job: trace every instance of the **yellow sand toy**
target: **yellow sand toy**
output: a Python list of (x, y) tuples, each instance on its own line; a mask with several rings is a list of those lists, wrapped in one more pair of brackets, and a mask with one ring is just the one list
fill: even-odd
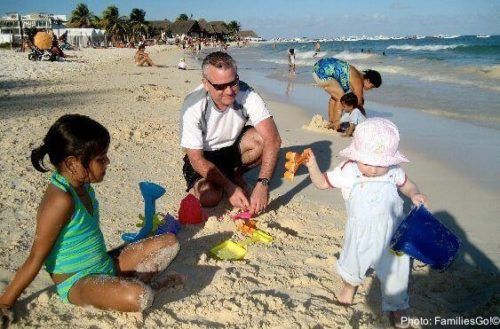
[(273, 239), (272, 236), (265, 232), (256, 228), (256, 226), (255, 222), (256, 221), (250, 220), (242, 224), (238, 229), (240, 231), (244, 234), (250, 236), (250, 237), (251, 238), (244, 241), (250, 240), (250, 242), (259, 242), (267, 244), (271, 243)]
[(232, 240), (227, 240), (215, 246), (210, 250), (210, 254), (216, 258), (222, 260), (239, 260), (243, 259), (247, 252), (247, 245), (254, 243), (259, 243), (270, 244), (273, 240), (272, 236), (265, 232), (256, 228), (255, 221), (249, 220), (237, 229), (249, 237), (244, 240), (236, 242)]
[(284, 174), (284, 179), (289, 181), (293, 181), (294, 176), (301, 164), (302, 164), (308, 160), (309, 158), (308, 154), (304, 153), (300, 154), (296, 152), (287, 152), (285, 156), (286, 160), (285, 167), (286, 170)]
[(244, 246), (231, 240), (226, 240), (210, 249), (210, 253), (216, 258), (222, 260), (239, 260), (243, 259), (247, 252), (246, 246)]

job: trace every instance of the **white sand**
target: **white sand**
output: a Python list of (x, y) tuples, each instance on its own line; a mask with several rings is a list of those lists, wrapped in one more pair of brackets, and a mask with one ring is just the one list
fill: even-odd
[[(124, 49), (75, 52), (84, 63), (67, 63), (27, 62), (20, 54), (0, 52), (1, 77), (0, 119), (0, 236), (0, 290), (28, 255), (34, 233), (36, 210), (50, 175), (34, 171), (29, 159), (31, 149), (39, 145), (50, 125), (64, 113), (79, 113), (88, 115), (104, 124), (111, 131), (110, 166), (104, 182), (95, 186), (101, 208), (101, 227), (110, 248), (121, 244), (120, 234), (136, 230), (137, 215), (144, 211), (137, 183), (149, 179), (166, 187), (168, 192), (157, 203), (158, 211), (176, 213), (185, 188), (182, 176), (182, 153), (179, 146), (179, 111), (183, 97), (200, 82), (200, 70), (180, 71), (173, 67), (183, 55), (178, 49), (156, 47), (147, 49), (160, 68), (135, 67), (132, 62), (133, 51)], [(186, 328), (228, 327), (255, 328), (369, 328), (390, 326), (380, 311), (379, 285), (372, 274), (360, 288), (352, 307), (345, 308), (335, 303), (333, 293), (339, 289), (341, 283), (333, 268), (341, 248), (345, 213), (339, 192), (314, 191), (302, 168), (293, 184), (274, 179), (270, 210), (258, 218), (259, 226), (274, 237), (272, 246), (250, 245), (245, 261), (217, 261), (207, 257), (209, 248), (233, 235), (236, 225), (225, 214), (224, 205), (207, 211), (211, 216), (205, 225), (183, 228), (178, 237), (181, 245), (180, 253), (168, 269), (188, 275), (186, 287), (161, 292), (148, 312), (143, 317), (65, 305), (57, 297), (47, 273), (42, 271), (21, 297), (14, 309), (19, 319), (14, 327), (95, 328), (163, 327)], [(410, 293), (413, 316), (498, 315), (498, 278), (463, 265), (443, 274), (436, 273), (415, 262)], [(270, 102), (283, 139), (283, 148), (300, 150), (311, 144), (326, 150), (317, 157), (337, 164), (336, 150), (349, 142), (339, 137), (299, 129), (311, 120), (298, 111)], [(282, 174), (281, 162), (276, 177)]]

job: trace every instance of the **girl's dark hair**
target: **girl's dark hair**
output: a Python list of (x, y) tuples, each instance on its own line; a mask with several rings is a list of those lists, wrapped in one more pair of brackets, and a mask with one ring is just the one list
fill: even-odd
[(351, 106), (355, 109), (358, 105), (358, 99), (356, 95), (354, 93), (350, 92), (345, 94), (339, 100), (349, 106)]
[(31, 161), (35, 169), (41, 172), (48, 172), (43, 163), (43, 159), (47, 153), (51, 162), (57, 169), (63, 160), (70, 156), (74, 156), (78, 158), (87, 169), (91, 159), (103, 153), (108, 147), (110, 143), (110, 136), (108, 130), (100, 124), (87, 116), (76, 114), (69, 114), (61, 117), (51, 126), (47, 134), (43, 140), (43, 144), (39, 147), (33, 150), (31, 154)]
[(380, 74), (378, 71), (372, 70), (368, 69), (370, 70), (367, 70), (363, 71), (363, 75), (364, 79), (368, 79), (374, 86), (375, 88), (379, 88), (382, 83), (382, 79)]

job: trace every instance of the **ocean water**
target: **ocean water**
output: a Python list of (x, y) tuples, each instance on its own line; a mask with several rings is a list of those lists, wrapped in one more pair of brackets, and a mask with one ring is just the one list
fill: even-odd
[[(416, 109), (435, 116), (439, 116), (467, 122), (480, 126), (500, 130), (500, 35), (486, 36), (428, 37), (381, 40), (333, 41), (321, 42), (321, 50), (316, 56), (314, 49), (315, 42), (310, 41), (296, 42), (266, 42), (254, 47), (232, 49), (231, 54), (237, 59), (240, 70), (251, 69), (257, 74), (263, 75), (268, 79), (283, 81), (293, 86), (314, 84), (311, 74), (313, 64), (322, 57), (334, 57), (345, 60), (359, 69), (375, 69), (381, 73), (383, 80), (382, 87), (366, 92), (365, 98), (376, 103)], [(289, 76), (287, 68), (288, 62), (287, 53), (289, 48), (294, 48), (296, 53), (297, 72), (295, 76)]]

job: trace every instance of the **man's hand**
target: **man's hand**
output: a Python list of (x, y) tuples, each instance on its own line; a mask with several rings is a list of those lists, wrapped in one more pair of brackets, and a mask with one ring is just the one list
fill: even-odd
[(243, 210), (247, 210), (250, 206), (250, 204), (246, 195), (243, 189), (235, 184), (231, 184), (233, 185), (225, 190), (228, 195), (228, 199), (230, 203), (233, 207), (235, 207), (239, 208)]
[(253, 190), (250, 200), (250, 208), (249, 210), (251, 214), (258, 214), (265, 210), (268, 204), (269, 194), (269, 188), (258, 182)]

